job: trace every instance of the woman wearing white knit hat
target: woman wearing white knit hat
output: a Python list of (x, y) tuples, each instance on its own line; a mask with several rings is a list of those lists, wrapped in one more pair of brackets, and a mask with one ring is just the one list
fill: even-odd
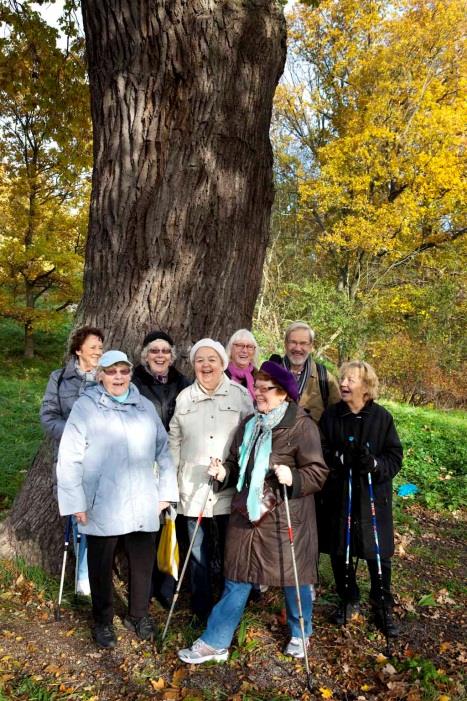
[[(210, 464), (226, 459), (232, 438), (241, 420), (254, 411), (252, 401), (246, 389), (228, 379), (224, 372), (229, 362), (223, 345), (209, 337), (197, 342), (190, 351), (190, 358), (195, 374), (195, 382), (177, 396), (175, 413), (170, 423), (169, 438), (173, 459), (178, 471), (180, 498), (178, 513), (186, 517), (188, 536), (190, 540), (207, 494)], [(234, 489), (223, 492), (220, 496), (211, 491), (193, 547), (190, 560), (191, 582), (191, 604), (193, 613), (201, 620), (207, 619), (213, 604), (209, 551), (212, 545), (210, 536), (212, 520), (216, 522), (220, 552), (223, 556), (225, 533)]]

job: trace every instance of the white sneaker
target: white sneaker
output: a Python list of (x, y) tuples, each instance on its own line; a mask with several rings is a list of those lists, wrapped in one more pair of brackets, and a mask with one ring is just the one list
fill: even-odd
[(182, 649), (177, 652), (179, 659), (188, 664), (198, 664), (213, 660), (216, 661), (226, 661), (228, 658), (228, 649), (216, 649), (206, 644), (203, 640), (199, 638), (193, 644), (190, 648)]
[(79, 595), (84, 596), (89, 596), (91, 595), (91, 591), (89, 581), (88, 579), (82, 579), (77, 581), (76, 593)]
[[(301, 637), (292, 637), (289, 642), (284, 652), (285, 655), (291, 656), (295, 658), (301, 659), (305, 658), (304, 657), (303, 641)], [(306, 642), (307, 648), (309, 644), (309, 638), (305, 638)]]

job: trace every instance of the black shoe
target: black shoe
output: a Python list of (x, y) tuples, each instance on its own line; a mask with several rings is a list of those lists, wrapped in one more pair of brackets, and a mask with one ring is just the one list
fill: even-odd
[(349, 623), (354, 615), (359, 614), (360, 610), (359, 602), (352, 603), (347, 603), (345, 610), (342, 602), (331, 616), (331, 621), (339, 626), (343, 626), (345, 623)]
[(389, 605), (384, 612), (383, 607), (373, 608), (374, 625), (385, 635), (392, 638), (397, 638), (400, 633), (400, 628), (394, 619), (392, 609)]
[(95, 641), (98, 646), (102, 648), (111, 649), (115, 647), (117, 642), (113, 626), (110, 624), (104, 624), (96, 623), (93, 630), (92, 634)]
[(146, 641), (153, 641), (155, 637), (156, 633), (154, 622), (148, 614), (138, 619), (130, 616), (125, 617), (123, 624), (129, 630), (135, 633), (139, 639)]

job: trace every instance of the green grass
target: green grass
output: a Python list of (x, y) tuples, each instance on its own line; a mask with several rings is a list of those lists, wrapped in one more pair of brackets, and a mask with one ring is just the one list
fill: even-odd
[(463, 507), (467, 500), (467, 483), (466, 476), (467, 454), (467, 413), (460, 411), (441, 411), (388, 402), (383, 402), (394, 418), (398, 432), (404, 447), (404, 459), (403, 468), (395, 480), (395, 487), (408, 482), (416, 484), (420, 490), (418, 499), (431, 509), (438, 511), (446, 509), (452, 511)]
[(2, 459), (0, 469), (0, 510), (9, 508), (15, 495), (20, 488), (27, 470), (43, 436), (38, 417), (39, 408), (50, 371), (62, 365), (68, 332), (68, 327), (61, 327), (55, 332), (44, 333), (39, 331), (35, 336), (37, 352), (37, 357), (29, 361), (23, 357), (23, 337), (21, 328), (9, 320), (0, 320), (0, 359), (2, 371), (0, 378), (0, 444)]

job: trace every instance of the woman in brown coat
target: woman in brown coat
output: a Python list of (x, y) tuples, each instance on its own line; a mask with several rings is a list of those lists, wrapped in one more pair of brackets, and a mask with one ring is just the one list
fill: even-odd
[(306, 638), (312, 633), (312, 605), (310, 585), (316, 581), (318, 547), (314, 500), (313, 494), (322, 488), (328, 473), (322, 454), (317, 427), (308, 414), (297, 405), (298, 391), (296, 381), (288, 370), (271, 361), (266, 361), (255, 376), (257, 412), (243, 421), (234, 437), (229, 456), (224, 465), (217, 461), (208, 469), (221, 490), (236, 485), (227, 533), (224, 568), (225, 588), (221, 599), (211, 612), (206, 629), (190, 648), (178, 651), (181, 661), (193, 664), (214, 660), (226, 660), (230, 643), (241, 618), (253, 584), (260, 584), (283, 587), (291, 638), (285, 653), (300, 658), (304, 657), (298, 613), (291, 552), (282, 489), (287, 488), (292, 523)]

